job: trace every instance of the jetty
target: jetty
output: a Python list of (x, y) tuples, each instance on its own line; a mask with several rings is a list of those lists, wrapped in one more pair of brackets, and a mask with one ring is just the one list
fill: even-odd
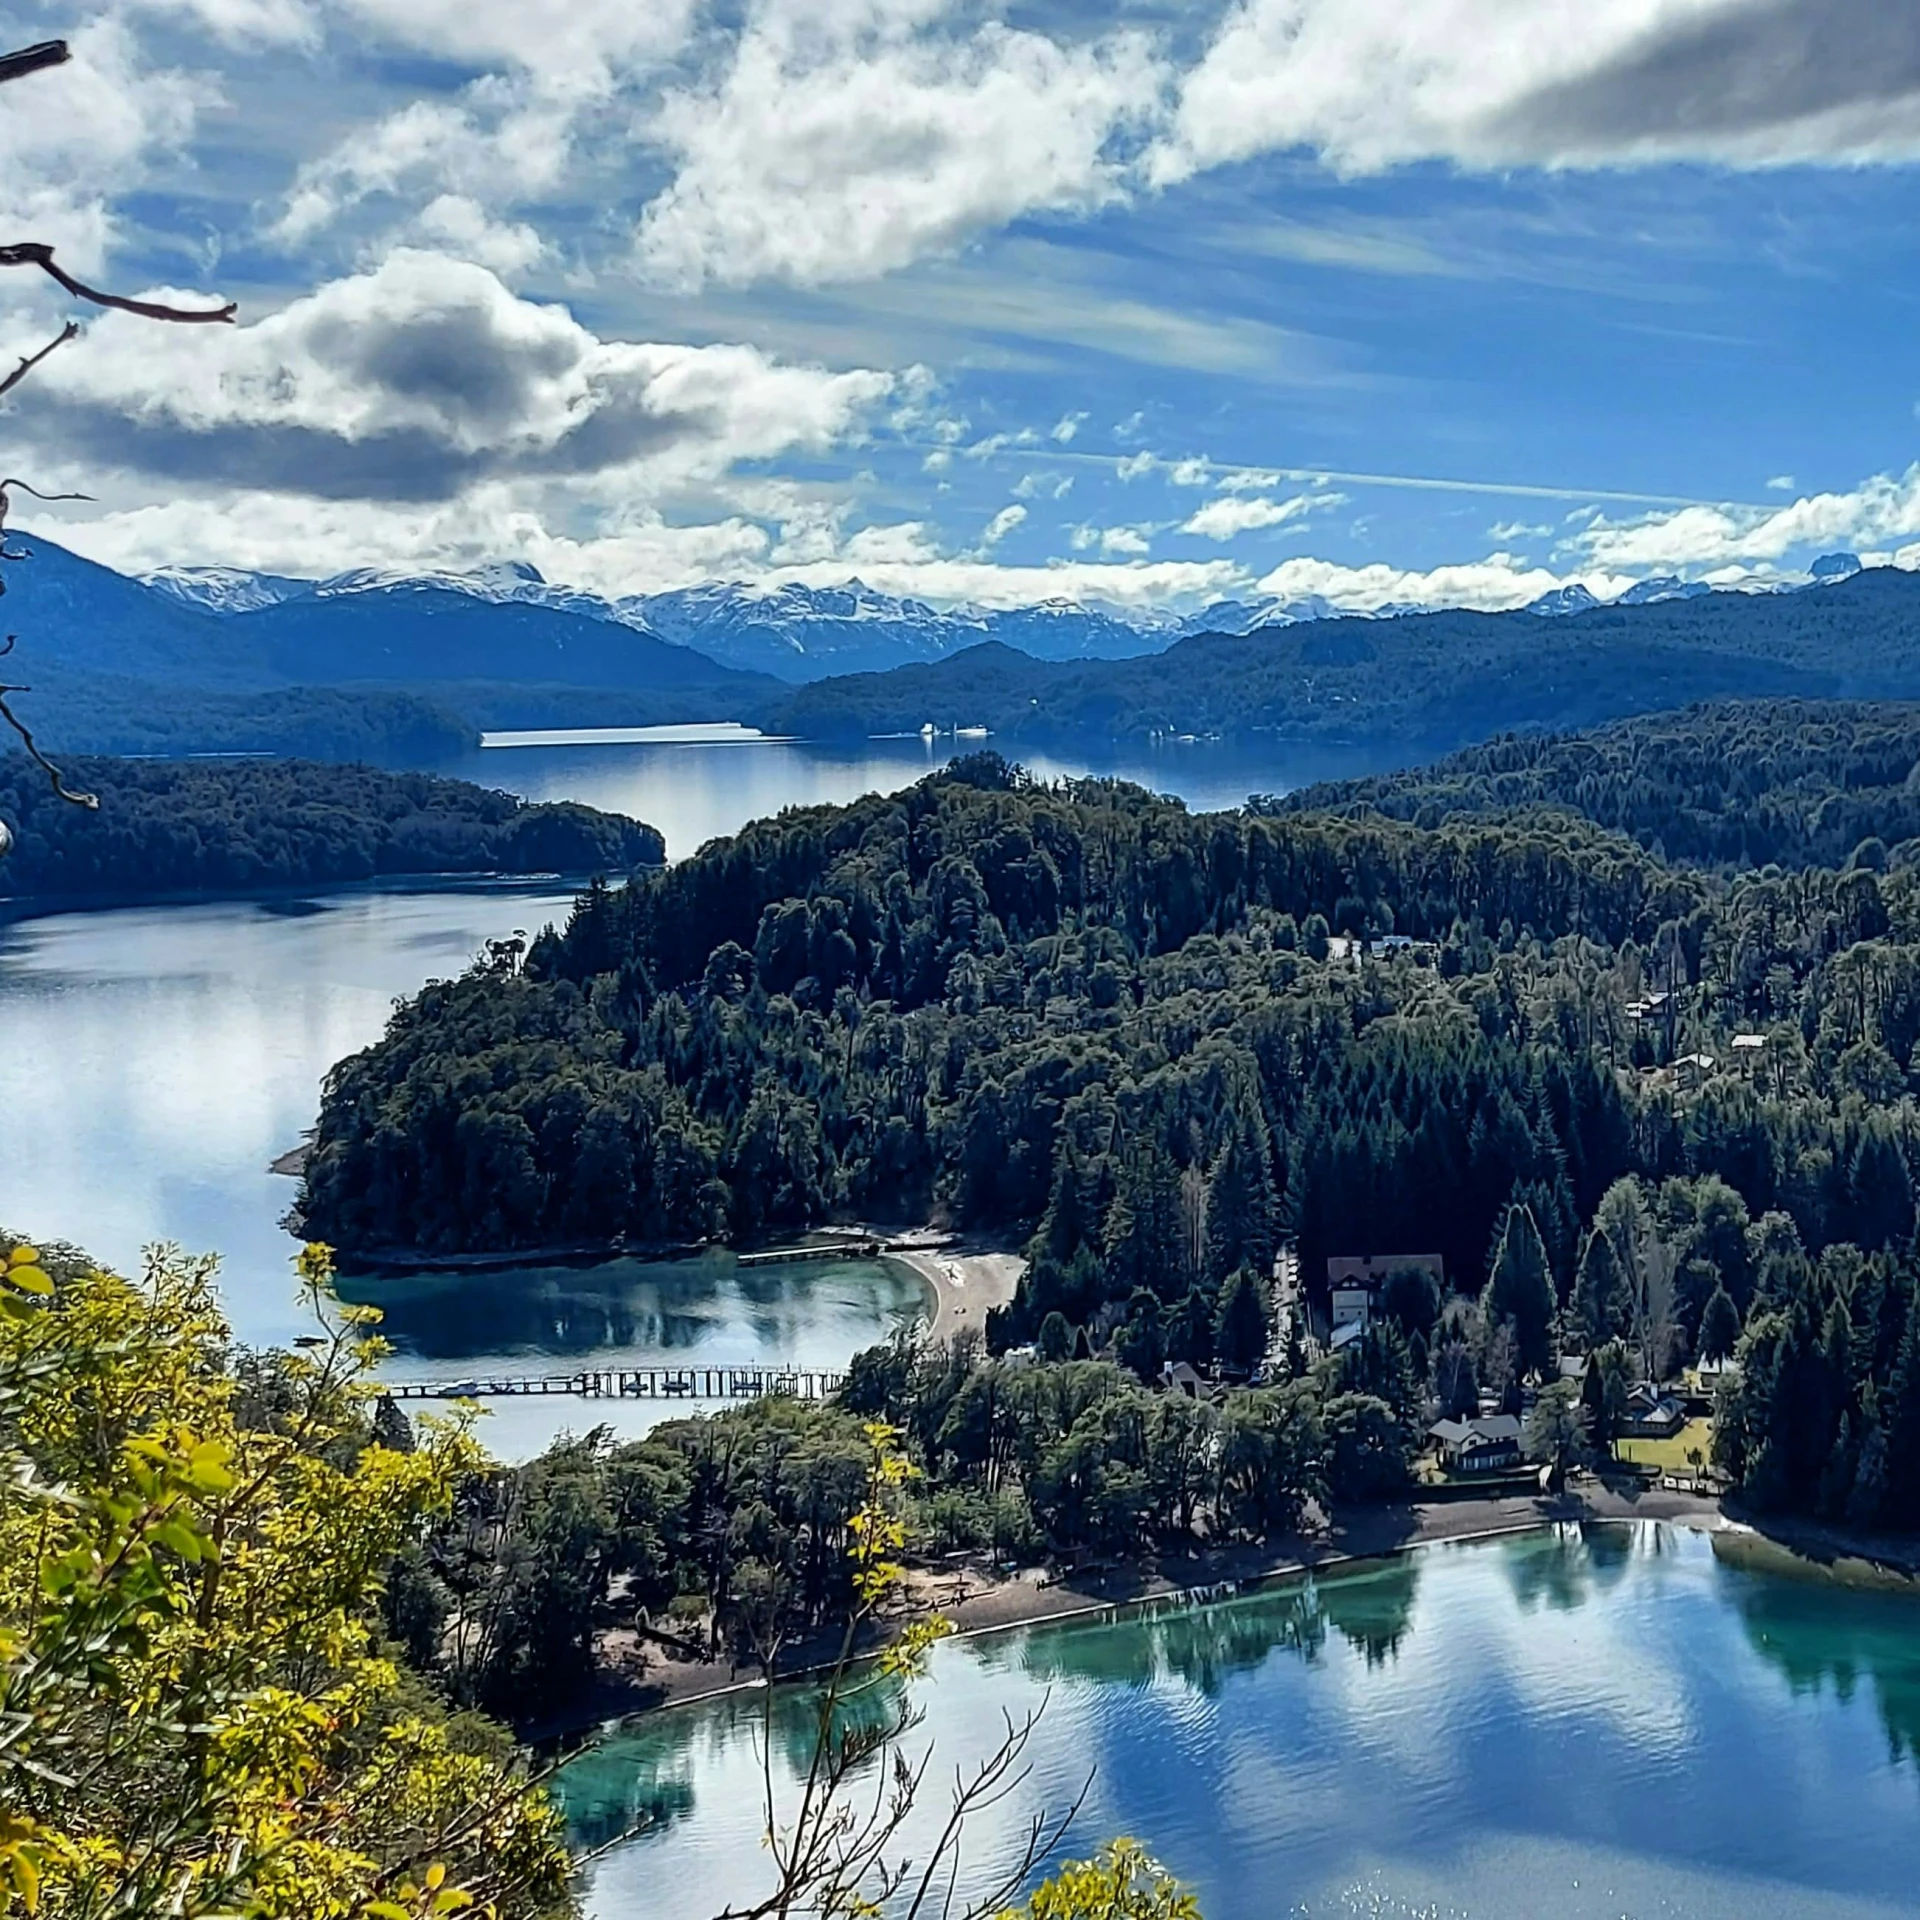
[(876, 1257), (884, 1251), (883, 1243), (878, 1238), (838, 1241), (787, 1248), (745, 1253), (738, 1256), (739, 1267), (744, 1268), (813, 1261)]
[(394, 1400), (447, 1400), (559, 1395), (582, 1397), (672, 1401), (752, 1400), (778, 1396), (819, 1402), (831, 1397), (845, 1385), (846, 1371), (777, 1364), (601, 1368), (520, 1375), (493, 1373), (466, 1378), (380, 1380), (379, 1390)]

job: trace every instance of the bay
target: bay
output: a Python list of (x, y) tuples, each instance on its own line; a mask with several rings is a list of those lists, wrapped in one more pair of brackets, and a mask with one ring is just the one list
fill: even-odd
[[(463, 969), (489, 940), (565, 919), (575, 890), (559, 881), (422, 880), (243, 900), (192, 900), (37, 914), (0, 923), (0, 1225), (77, 1242), (126, 1271), (157, 1241), (221, 1254), (223, 1300), (241, 1341), (280, 1345), (306, 1331), (288, 1266), (296, 1245), (282, 1225), (297, 1183), (268, 1169), (313, 1122), (327, 1069), (380, 1036), (395, 1000)], [(669, 1269), (517, 1267), (482, 1275), (467, 1270), (385, 1284), (398, 1372), (429, 1371), (442, 1360), (469, 1374), (488, 1361), (530, 1372), (591, 1355), (642, 1363), (693, 1353), (718, 1362), (838, 1363), (925, 1306), (919, 1283), (890, 1263), (802, 1269), (751, 1287), (725, 1258)], [(673, 858), (785, 806), (838, 802), (907, 785), (979, 740), (883, 740), (840, 749), (770, 739), (736, 728), (674, 728), (623, 740), (486, 748), (450, 771), (536, 799), (577, 799), (660, 825)], [(1249, 793), (1359, 769), (1357, 761), (1168, 741), (1149, 750), (1027, 762), (1038, 777), (1102, 773), (1177, 792), (1198, 808), (1235, 805)], [(556, 1427), (602, 1420), (631, 1431), (658, 1416), (650, 1406), (548, 1400), (496, 1404), (487, 1439), (502, 1454), (535, 1451)]]
[[(1010, 1858), (1032, 1812), (1065, 1804), (1093, 1771), (1071, 1854), (1119, 1832), (1139, 1837), (1198, 1892), (1207, 1920), (1366, 1915), (1376, 1920), (1655, 1920), (1865, 1920), (1914, 1910), (1920, 1869), (1920, 1601), (1749, 1568), (1734, 1541), (1653, 1525), (1590, 1525), (1437, 1548), (1226, 1602), (1026, 1629), (942, 1646), (913, 1693), (936, 1757), (905, 1851), (943, 1814), (952, 1767), (992, 1750), (1007, 1714), (1042, 1708), (1028, 1782), (989, 1820), (969, 1830), (967, 1873), (981, 1886)], [(764, 1887), (757, 1691), (644, 1719), (567, 1764), (559, 1783), (575, 1841), (601, 1845), (641, 1818), (652, 1831), (617, 1846), (593, 1868), (585, 1905), (596, 1920), (697, 1920)], [(773, 1762), (784, 1791), (803, 1765), (810, 1722), (799, 1690), (778, 1697)]]

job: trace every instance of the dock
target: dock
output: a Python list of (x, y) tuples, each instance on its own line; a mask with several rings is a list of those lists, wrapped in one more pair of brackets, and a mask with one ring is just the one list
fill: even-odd
[(883, 1250), (883, 1243), (876, 1239), (862, 1239), (810, 1245), (741, 1254), (738, 1258), (739, 1267), (744, 1268), (813, 1261), (854, 1258), (876, 1258)]
[(561, 1395), (580, 1397), (672, 1401), (752, 1400), (776, 1396), (823, 1402), (845, 1385), (845, 1371), (774, 1364), (613, 1368), (517, 1375), (492, 1373), (463, 1379), (396, 1379), (379, 1381), (379, 1391), (395, 1400), (446, 1400)]

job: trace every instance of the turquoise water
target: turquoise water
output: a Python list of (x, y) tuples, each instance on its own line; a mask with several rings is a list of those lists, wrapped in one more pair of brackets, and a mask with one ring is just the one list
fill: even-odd
[[(989, 1876), (1037, 1808), (1063, 1804), (1094, 1774), (1076, 1831), (1082, 1850), (1114, 1832), (1138, 1835), (1199, 1892), (1207, 1920), (1264, 1920), (1280, 1915), (1452, 1920), (1569, 1916), (1571, 1920), (1843, 1920), (1920, 1911), (1920, 1601), (1743, 1569), (1700, 1534), (1652, 1525), (1572, 1528), (1421, 1552), (1300, 1588), (1142, 1618), (1041, 1627), (941, 1647), (915, 1692), (935, 1754), (928, 1813), (938, 1813), (953, 1763), (992, 1747), (1003, 1715), (1044, 1705), (1026, 1787), (969, 1838), (968, 1871)], [(597, 1920), (700, 1920), (762, 1887), (756, 1705), (751, 1698), (712, 1703), (649, 1720), (570, 1764), (561, 1778), (575, 1837), (598, 1845), (641, 1816), (653, 1827), (593, 1868), (586, 1905)], [(776, 1723), (775, 1767), (784, 1794), (804, 1760), (806, 1721), (789, 1708)]]

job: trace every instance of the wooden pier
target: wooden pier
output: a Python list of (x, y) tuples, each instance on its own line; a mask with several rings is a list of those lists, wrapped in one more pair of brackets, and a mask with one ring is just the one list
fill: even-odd
[(739, 1266), (744, 1268), (823, 1260), (877, 1257), (884, 1249), (878, 1239), (861, 1239), (745, 1253), (738, 1257)]
[(521, 1375), (488, 1374), (459, 1379), (400, 1379), (379, 1381), (380, 1391), (396, 1400), (479, 1399), (551, 1395), (689, 1402), (787, 1397), (819, 1402), (837, 1393), (845, 1383), (846, 1372), (778, 1365), (613, 1368)]

